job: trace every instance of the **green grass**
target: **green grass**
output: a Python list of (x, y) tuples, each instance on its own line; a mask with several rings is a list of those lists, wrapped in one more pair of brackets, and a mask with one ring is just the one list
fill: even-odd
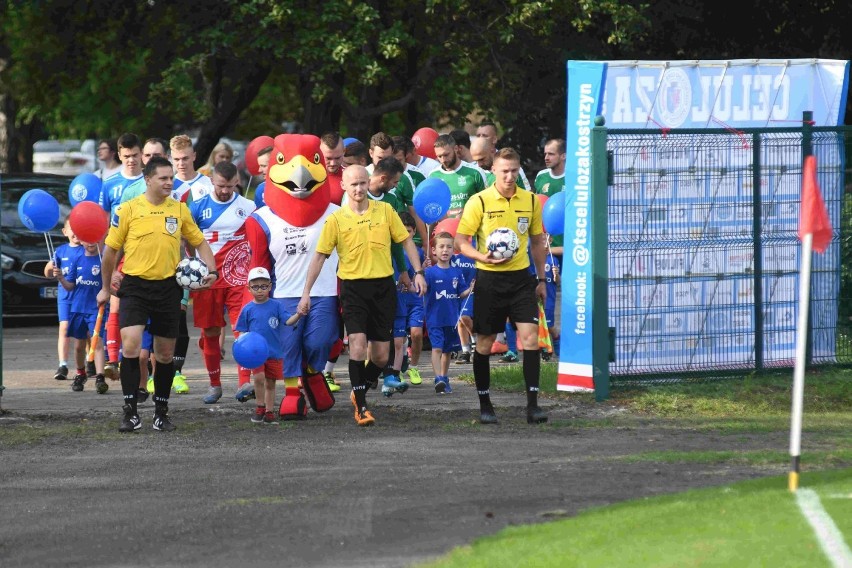
[[(586, 511), (573, 518), (542, 524), (507, 528), (493, 536), (479, 539), (470, 545), (457, 548), (438, 560), (424, 565), (435, 568), (511, 567), (648, 566), (660, 567), (801, 566), (817, 567), (830, 566), (809, 526), (799, 511), (794, 496), (786, 490), (786, 477), (772, 477), (718, 488), (697, 490), (675, 495), (644, 499)], [(852, 536), (852, 470), (803, 474), (802, 486), (817, 490), (825, 507), (848, 542)]]
[[(789, 415), (791, 403), (792, 377), (791, 373), (760, 376), (749, 374), (740, 379), (728, 379), (699, 382), (612, 388), (610, 401), (624, 407), (638, 415), (671, 418), (735, 418), (739, 420), (750, 418), (764, 419)], [(848, 423), (852, 406), (852, 370), (839, 369), (808, 372), (805, 383), (804, 408), (805, 417), (834, 415), (834, 419)], [(522, 392), (525, 388), (520, 364), (491, 368), (491, 388)], [(556, 363), (542, 363), (539, 388), (548, 396), (593, 402), (594, 398), (590, 393), (563, 393), (556, 390), (557, 368)], [(460, 379), (472, 381), (472, 375), (463, 375)]]

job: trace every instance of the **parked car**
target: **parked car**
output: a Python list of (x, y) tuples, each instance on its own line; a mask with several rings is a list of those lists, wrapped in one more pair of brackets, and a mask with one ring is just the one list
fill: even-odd
[(2, 318), (57, 315), (56, 295), (58, 288), (55, 280), (44, 277), (44, 268), (49, 259), (44, 234), (32, 232), (25, 227), (18, 216), (18, 203), (25, 192), (35, 188), (43, 189), (55, 197), (60, 205), (60, 220), (49, 233), (53, 246), (57, 247), (68, 242), (61, 231), (65, 220), (71, 209), (68, 194), (69, 185), (73, 177), (34, 173), (30, 174), (0, 174), (0, 222), (2, 226), (0, 233), (0, 264), (2, 268)]
[(84, 151), (80, 140), (40, 140), (33, 145), (33, 172), (75, 176), (81, 173), (94, 171), (96, 164), (95, 155), (88, 151)]

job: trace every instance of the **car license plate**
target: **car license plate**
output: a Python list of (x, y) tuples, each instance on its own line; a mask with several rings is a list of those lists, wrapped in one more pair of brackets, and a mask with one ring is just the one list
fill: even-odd
[(40, 297), (47, 299), (56, 299), (58, 295), (58, 286), (46, 286), (45, 287), (41, 287), (40, 292)]

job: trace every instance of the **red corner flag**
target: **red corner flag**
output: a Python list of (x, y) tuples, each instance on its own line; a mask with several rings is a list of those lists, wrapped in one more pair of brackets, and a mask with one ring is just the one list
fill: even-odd
[(832, 238), (832, 229), (827, 209), (823, 200), (817, 180), (816, 169), (816, 156), (810, 155), (805, 158), (803, 174), (801, 203), (798, 236), (801, 241), (807, 233), (813, 235), (812, 247), (816, 252), (821, 253), (825, 252)]

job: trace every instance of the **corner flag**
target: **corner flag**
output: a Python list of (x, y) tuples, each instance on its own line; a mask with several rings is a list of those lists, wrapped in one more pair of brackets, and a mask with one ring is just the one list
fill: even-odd
[(803, 172), (800, 217), (798, 236), (802, 243), (801, 263), (799, 277), (799, 298), (793, 390), (792, 397), (790, 444), (791, 468), (788, 478), (788, 489), (794, 493), (798, 488), (800, 464), (804, 379), (806, 355), (809, 303), (810, 298), (812, 250), (822, 253), (829, 247), (832, 236), (832, 229), (828, 213), (817, 182), (816, 169), (816, 159), (813, 155), (805, 156)]

